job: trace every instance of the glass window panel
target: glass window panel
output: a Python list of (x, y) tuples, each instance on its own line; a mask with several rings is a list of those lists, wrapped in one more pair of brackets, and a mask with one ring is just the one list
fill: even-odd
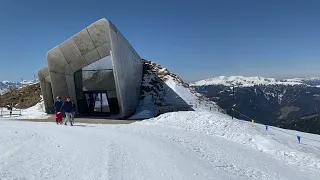
[(102, 93), (102, 112), (110, 112), (109, 103), (108, 104), (107, 94), (106, 93)]
[(83, 71), (100, 70), (108, 69), (112, 69), (112, 65), (111, 56), (105, 56), (105, 57), (97, 61), (92, 63), (87, 66), (82, 68)]
[(97, 71), (83, 71), (83, 91), (88, 91), (107, 90), (114, 90), (115, 88), (115, 84), (113, 72), (112, 70), (101, 70)]
[(97, 112), (101, 112), (101, 100), (100, 93), (97, 93), (95, 94), (94, 95), (95, 102), (94, 107), (94, 111)]
[(109, 90), (115, 89), (115, 85), (112, 66), (111, 56), (107, 56), (83, 68), (82, 69), (81, 73), (82, 77), (82, 90), (85, 91)]

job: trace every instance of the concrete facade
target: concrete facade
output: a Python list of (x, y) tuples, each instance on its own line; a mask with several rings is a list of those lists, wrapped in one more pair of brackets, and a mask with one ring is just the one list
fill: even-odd
[[(102, 19), (92, 24), (61, 44), (50, 50), (47, 54), (48, 67), (39, 71), (39, 77), (41, 85), (41, 88), (47, 112), (49, 113), (52, 108), (53, 97), (60, 96), (64, 99), (68, 96), (76, 102), (77, 98), (75, 86), (75, 80), (74, 76), (76, 72), (89, 65), (107, 56), (111, 56), (113, 74), (109, 75), (114, 81), (119, 108), (118, 118), (124, 118), (133, 114), (138, 104), (142, 79), (142, 75), (143, 67), (141, 58), (115, 26), (111, 22), (106, 19)], [(50, 94), (50, 88), (52, 93)]]
[(54, 112), (53, 103), (53, 97), (51, 85), (51, 79), (50, 79), (48, 67), (44, 67), (46, 68), (41, 69), (38, 73), (40, 84), (40, 86), (42, 94), (45, 107), (46, 112), (48, 113), (52, 113)]

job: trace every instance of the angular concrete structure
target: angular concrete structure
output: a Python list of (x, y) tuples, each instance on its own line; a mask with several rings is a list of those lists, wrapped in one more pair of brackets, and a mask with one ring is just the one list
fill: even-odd
[(106, 114), (111, 114), (115, 117), (120, 118), (124, 118), (133, 114), (138, 104), (142, 79), (143, 67), (141, 58), (125, 38), (113, 24), (106, 19), (102, 19), (92, 24), (61, 44), (50, 50), (47, 54), (48, 67), (39, 71), (39, 77), (41, 84), (41, 88), (47, 112), (50, 113), (52, 110), (53, 97), (60, 96), (65, 99), (68, 96), (77, 103), (77, 109), (80, 114), (93, 114), (97, 113)]
[(38, 74), (40, 83), (40, 86), (42, 94), (45, 107), (46, 112), (48, 113), (52, 113), (54, 112), (53, 103), (53, 97), (51, 85), (51, 79), (50, 79), (48, 67), (46, 67), (41, 70), (40, 70)]

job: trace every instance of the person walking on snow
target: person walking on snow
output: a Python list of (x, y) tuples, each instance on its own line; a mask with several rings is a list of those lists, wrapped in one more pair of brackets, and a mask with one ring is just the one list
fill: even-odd
[(54, 107), (56, 119), (56, 123), (59, 124), (59, 123), (62, 124), (63, 114), (61, 110), (62, 108), (63, 102), (61, 101), (61, 97), (58, 96), (56, 99), (56, 101), (54, 103)]
[(65, 121), (65, 125), (67, 125), (67, 121), (69, 121), (72, 127), (73, 125), (73, 105), (70, 98), (68, 97), (67, 97), (65, 102), (63, 103), (62, 108), (65, 113), (66, 116)]

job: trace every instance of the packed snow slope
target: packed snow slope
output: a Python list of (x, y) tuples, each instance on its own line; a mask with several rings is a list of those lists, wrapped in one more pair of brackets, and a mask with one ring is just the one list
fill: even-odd
[[(39, 123), (8, 120), (0, 120), (0, 179), (108, 179), (112, 180), (141, 179), (165, 180), (170, 179), (187, 180), (185, 179), (244, 180), (315, 180), (320, 178), (320, 142), (304, 139), (308, 138), (320, 141), (320, 136), (273, 128), (266, 131), (263, 126), (257, 124), (253, 125), (246, 121), (233, 120), (228, 116), (216, 112), (196, 111), (193, 112), (179, 112), (164, 114), (152, 119), (127, 125), (97, 125), (77, 124), (73, 127), (69, 126), (57, 125), (53, 123)], [(300, 134), (303, 141), (299, 145), (295, 137), (289, 134)]]

